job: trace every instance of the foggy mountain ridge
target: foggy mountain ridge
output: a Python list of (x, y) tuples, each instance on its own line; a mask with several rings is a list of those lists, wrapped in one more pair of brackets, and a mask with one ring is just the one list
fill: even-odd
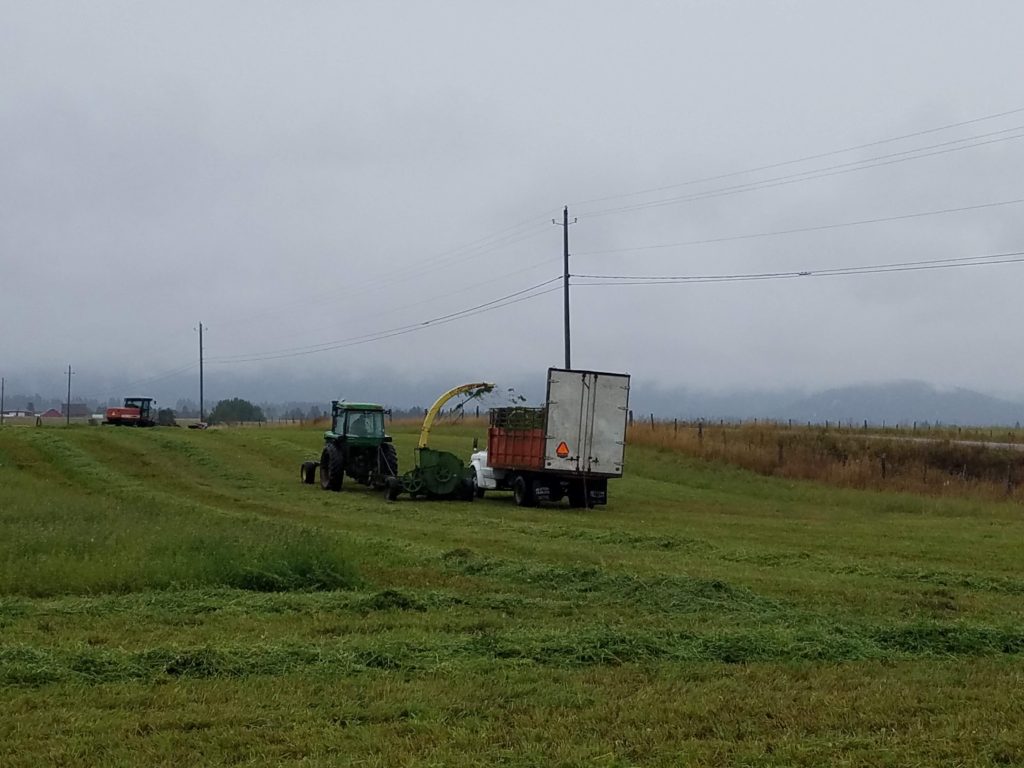
[[(925, 382), (910, 380), (844, 386), (813, 391), (756, 389), (737, 391), (720, 391), (656, 385), (633, 376), (630, 403), (635, 419), (648, 418), (651, 413), (658, 419), (750, 420), (755, 419), (819, 423), (828, 422), (885, 424), (1014, 425), (1024, 420), (1024, 400), (1006, 399), (963, 388), (939, 388)], [(297, 408), (304, 412), (327, 408), (332, 399), (378, 402), (397, 411), (426, 408), (453, 384), (480, 378), (467, 375), (414, 377), (391, 371), (373, 375), (323, 376), (219, 376), (207, 381), (205, 406), (208, 412), (221, 399), (240, 397), (263, 406), (268, 415), (280, 416)], [(507, 405), (523, 397), (528, 406), (544, 402), (544, 375), (500, 381), (494, 392), (466, 405), (469, 412)], [(197, 385), (162, 382), (149, 386), (126, 387), (123, 394), (153, 396), (162, 407), (180, 408), (187, 401), (193, 408), (198, 402)], [(8, 411), (32, 404), (39, 411), (52, 407), (60, 408), (64, 400), (61, 391), (48, 388), (45, 396), (38, 394), (39, 386), (29, 395), (8, 388), (5, 407)], [(121, 397), (80, 397), (73, 392), (72, 402), (86, 401), (95, 409), (120, 402)], [(121, 391), (116, 382), (109, 385), (109, 391)]]
[(925, 423), (955, 425), (1015, 425), (1024, 419), (1024, 403), (998, 398), (965, 388), (940, 389), (922, 381), (896, 381), (883, 383), (844, 386), (807, 394), (751, 391), (720, 395), (682, 390), (659, 392), (652, 397), (641, 391), (633, 402), (646, 404), (642, 412), (681, 418), (742, 419), (762, 418), (783, 421), (822, 423), (826, 421), (847, 423), (898, 424)]

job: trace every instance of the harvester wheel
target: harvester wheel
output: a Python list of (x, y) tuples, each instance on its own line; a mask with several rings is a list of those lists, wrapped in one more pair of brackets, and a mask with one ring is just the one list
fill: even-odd
[(401, 483), (405, 490), (412, 496), (414, 496), (423, 490), (425, 484), (422, 475), (418, 469), (414, 469), (412, 473), (407, 473), (402, 479)]
[(381, 443), (378, 454), (379, 466), (379, 470), (384, 476), (395, 477), (399, 476), (399, 467), (396, 447), (391, 443)]
[(314, 484), (316, 477), (316, 472), (318, 464), (316, 461), (305, 461), (301, 466), (300, 476), (303, 483), (306, 484)]
[(322, 490), (340, 491), (342, 487), (344, 471), (343, 458), (341, 453), (335, 445), (328, 445), (322, 453), (320, 463), (320, 482)]
[(513, 497), (516, 505), (522, 507), (531, 507), (536, 506), (536, 499), (533, 492), (532, 482), (522, 475), (517, 475), (512, 482)]

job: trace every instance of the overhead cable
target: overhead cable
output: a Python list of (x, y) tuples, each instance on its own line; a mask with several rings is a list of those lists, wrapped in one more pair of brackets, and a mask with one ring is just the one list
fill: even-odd
[(651, 188), (593, 198), (575, 202), (573, 206), (586, 205), (592, 203), (643, 195), (658, 192), (764, 171), (824, 158), (873, 147), (978, 123), (997, 119), (1024, 112), (1024, 106), (1013, 109), (899, 135), (837, 149), (776, 162), (750, 168), (703, 177)]
[(630, 212), (725, 196), (787, 185), (886, 166), (975, 148), (992, 144), (1024, 138), (1024, 124), (1012, 128), (903, 151), (863, 159), (781, 176), (774, 177), (692, 194), (655, 200), (579, 214), (590, 218), (613, 214)]
[(1024, 198), (959, 207), (917, 212), (886, 217), (882, 217), (779, 230), (668, 243), (578, 252), (572, 254), (577, 257), (584, 256), (683, 247), (770, 237), (866, 225), (904, 220), (1013, 205), (1024, 203)]
[(1024, 250), (979, 256), (936, 259), (843, 267), (752, 273), (694, 275), (614, 275), (580, 274), (571, 276), (587, 282), (574, 282), (573, 285), (641, 285), (734, 282), (885, 273), (997, 265), (1024, 262)]
[(211, 363), (227, 364), (269, 360), (313, 354), (371, 342), (415, 332), (525, 301), (557, 290), (561, 290), (561, 286), (550, 287), (552, 283), (562, 280), (562, 276), (558, 276), (532, 286), (474, 306), (419, 322), (371, 333), (301, 347), (212, 358), (207, 359)]

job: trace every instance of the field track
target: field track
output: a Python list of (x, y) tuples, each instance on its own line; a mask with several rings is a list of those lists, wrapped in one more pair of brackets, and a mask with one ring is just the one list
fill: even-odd
[[(348, 483), (340, 495), (299, 484), (298, 463), (318, 453), (319, 431), (298, 428), (208, 430), (8, 427), (0, 430), (0, 708), (0, 765), (412, 765), (783, 766), (1024, 765), (1024, 519), (1020, 505), (847, 490), (765, 477), (651, 448), (628, 448), (626, 477), (610, 486), (611, 505), (598, 510), (518, 509), (505, 494), (474, 502), (383, 501), (382, 495)], [(440, 427), (434, 445), (469, 456), (474, 427)], [(412, 462), (413, 429), (403, 427), (396, 438), (404, 467)]]

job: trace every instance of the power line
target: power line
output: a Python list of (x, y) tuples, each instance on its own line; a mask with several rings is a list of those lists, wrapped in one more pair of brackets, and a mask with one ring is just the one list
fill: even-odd
[[(569, 226), (578, 222), (575, 218), (570, 223), (568, 215), (568, 206), (564, 206), (563, 211), (563, 220), (560, 225), (563, 229), (563, 304), (564, 360), (565, 369), (570, 371), (571, 367), (570, 307), (569, 236)], [(560, 224), (556, 219), (552, 219), (552, 224)]]
[[(402, 303), (402, 309), (406, 310), (421, 306), (484, 286), (551, 264), (555, 261), (561, 261), (561, 258), (550, 258), (540, 261), (535, 261), (520, 268), (489, 277), (485, 280), (478, 281), (452, 291), (434, 295), (415, 301)], [(282, 338), (280, 333), (269, 337), (264, 336), (263, 340)]]
[(486, 312), (512, 305), (560, 290), (560, 287), (556, 286), (528, 295), (519, 297), (488, 308), (466, 313), (456, 317), (449, 318), (420, 326), (415, 326), (382, 333), (363, 338), (357, 337), (349, 341), (318, 349), (278, 354), (211, 362), (228, 365), (241, 363), (267, 361), (313, 354), (375, 342), (442, 325)]
[(198, 363), (199, 369), (199, 390), (200, 422), (205, 422), (204, 399), (204, 354), (203, 331), (203, 325), (201, 321), (198, 325), (199, 345), (199, 359)]
[(892, 216), (833, 223), (820, 225), (737, 235), (669, 243), (579, 252), (573, 255), (580, 256), (597, 255), (692, 246), (744, 240), (851, 227), (977, 210), (1024, 203), (1024, 198), (1015, 199), (960, 207), (910, 213)]
[[(454, 265), (464, 263), (534, 237), (544, 230), (544, 226), (535, 217), (460, 246), (427, 257), (425, 264), (396, 273), (392, 271), (374, 278), (359, 281), (360, 290), (366, 293), (390, 287), (394, 284), (411, 280), (441, 269), (447, 269)], [(275, 308), (266, 308), (260, 311), (223, 320), (218, 327), (228, 327), (260, 318), (282, 314), (297, 308), (307, 309), (311, 304), (326, 304), (344, 301), (335, 290), (285, 303)]]
[(764, 171), (824, 158), (929, 134), (1018, 114), (1024, 112), (1024, 106), (1014, 109), (900, 135), (824, 152), (804, 156), (745, 169), (640, 190), (577, 201), (574, 205), (585, 205), (591, 203), (636, 196), (669, 190)]
[[(128, 390), (142, 384), (151, 384), (182, 374), (199, 366), (197, 362), (193, 362), (177, 368), (151, 376), (131, 381), (119, 386), (121, 390)], [(96, 392), (80, 395), (81, 399), (95, 399), (110, 395), (113, 390), (108, 390), (102, 393)]]
[(887, 273), (998, 265), (1024, 262), (1024, 251), (1002, 253), (968, 257), (961, 257), (832, 268), (752, 273), (697, 275), (604, 275), (584, 274), (572, 276), (589, 282), (576, 282), (575, 285), (640, 285), (737, 282), (834, 276)]
[[(1001, 135), (1013, 131), (1024, 131), (1024, 125), (995, 132), (889, 154), (761, 180), (703, 192), (594, 211), (583, 215), (592, 217), (629, 212), (730, 195), (813, 180), (956, 152), (996, 143), (1024, 138), (1024, 132), (1009, 136)], [(970, 141), (975, 143), (954, 146)]]
[(561, 289), (560, 287), (547, 287), (563, 278), (558, 276), (529, 287), (483, 303), (444, 315), (435, 317), (416, 323), (380, 331), (318, 344), (279, 350), (207, 359), (211, 363), (227, 364), (270, 360), (314, 354), (399, 336), (444, 324), (528, 300)]
[(70, 427), (71, 409), (71, 381), (74, 374), (71, 364), (69, 363), (67, 373), (67, 385), (66, 418), (66, 425)]

